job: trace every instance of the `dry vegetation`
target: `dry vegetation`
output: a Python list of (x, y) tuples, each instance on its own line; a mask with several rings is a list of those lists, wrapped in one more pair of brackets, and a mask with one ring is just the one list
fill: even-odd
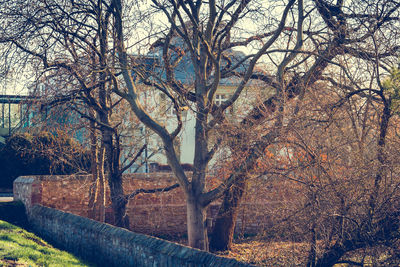
[(239, 261), (247, 262), (259, 266), (305, 266), (305, 260), (304, 255), (306, 255), (309, 247), (307, 243), (283, 242), (273, 242), (248, 239), (233, 244), (231, 251), (225, 252), (221, 252), (217, 254), (229, 258), (233, 258)]

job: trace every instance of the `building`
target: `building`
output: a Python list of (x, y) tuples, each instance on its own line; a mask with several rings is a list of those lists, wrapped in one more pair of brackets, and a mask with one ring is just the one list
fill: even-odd
[[(171, 132), (177, 125), (175, 110), (170, 101), (167, 100), (165, 94), (156, 89), (144, 84), (140, 85), (140, 81), (137, 81), (142, 90), (141, 99), (148, 109), (153, 117), (167, 128)], [(194, 157), (195, 129), (196, 115), (193, 107), (188, 104), (182, 112), (183, 127), (180, 134), (177, 136), (175, 147), (178, 153), (181, 163), (185, 165), (192, 164)], [(244, 91), (235, 104), (226, 110), (226, 117), (231, 120), (238, 122), (250, 111), (256, 101), (265, 97), (273, 94), (274, 92), (258, 81), (250, 81)], [(159, 79), (165, 79), (165, 75), (164, 71), (160, 66), (162, 62), (161, 50), (156, 45), (151, 53), (144, 56), (132, 56), (133, 65), (140, 71), (151, 72), (153, 76), (158, 76)], [(189, 89), (194, 84), (194, 70), (190, 60), (186, 55), (179, 60), (174, 69), (175, 79)], [(231, 96), (239, 83), (241, 79), (237, 77), (228, 78), (222, 79), (216, 92), (214, 98), (214, 103), (219, 106)], [(153, 166), (150, 170), (161, 170), (157, 166), (158, 163), (163, 169), (167, 164), (167, 160), (164, 154), (161, 152), (148, 159), (150, 165)], [(152, 136), (147, 142), (152, 149), (162, 146), (161, 140), (156, 136)], [(230, 56), (234, 64), (246, 56), (243, 52), (230, 51)], [(238, 71), (245, 71), (248, 63), (246, 60), (238, 69)], [(133, 74), (135, 78), (135, 68)], [(218, 158), (219, 154), (214, 157)]]
[(10, 136), (17, 131), (29, 126), (29, 121), (33, 118), (34, 114), (28, 108), (34, 98), (30, 96), (14, 95), (0, 95), (0, 144), (4, 144), (6, 138)]
[(13, 134), (19, 132), (21, 132), (46, 129), (51, 132), (56, 130), (61, 129), (75, 125), (74, 138), (82, 143), (85, 137), (85, 133), (81, 123), (78, 121), (80, 120), (79, 116), (62, 106), (49, 107), (41, 101), (41, 97), (36, 96), (16, 95), (0, 95), (0, 144), (4, 144), (7, 138)]
[[(45, 124), (50, 128), (57, 128), (69, 127), (74, 129), (75, 138), (82, 143), (88, 140), (88, 133), (83, 126), (81, 116), (62, 106), (54, 106), (50, 107), (45, 104), (41, 104), (38, 97), (16, 97), (20, 100), (5, 97), (3, 110), (7, 109), (7, 102), (10, 112), (3, 112), (3, 124), (6, 125), (7, 119), (13, 122), (1, 131), (11, 133), (11, 129)], [(138, 124), (124, 107), (120, 107), (113, 113), (120, 117), (126, 116), (121, 119), (126, 129), (124, 135), (126, 139), (133, 138), (143, 144), (148, 144), (141, 158), (142, 164), (134, 164), (127, 172), (146, 172), (164, 170), (168, 170), (166, 157), (161, 150), (163, 146), (161, 140), (146, 127)], [(175, 110), (164, 94), (148, 85), (141, 84), (135, 74), (137, 70), (133, 68), (133, 73), (141, 90), (141, 99), (153, 116), (171, 132), (177, 125)], [(176, 139), (176, 149), (181, 162), (189, 170), (194, 158), (195, 128), (195, 109), (188, 104), (182, 113), (183, 127)], [(233, 106), (226, 110), (228, 120), (241, 120), (247, 113), (258, 99), (264, 99), (266, 95), (271, 94), (271, 90), (260, 83), (252, 80)], [(132, 56), (133, 66), (164, 79), (166, 75), (161, 67), (162, 58), (159, 50), (155, 45), (152, 52), (144, 56)], [(185, 56), (179, 61), (174, 70), (176, 79), (187, 87), (192, 86), (194, 81), (194, 70), (189, 58)], [(214, 98), (215, 103), (219, 105), (226, 101), (233, 92), (240, 81), (237, 77), (222, 79)], [(246, 56), (243, 52), (230, 51), (230, 56), (234, 63), (239, 61)], [(125, 142), (121, 145), (127, 148), (122, 153), (122, 160), (132, 157), (129, 147), (132, 142)], [(39, 92), (43, 92), (44, 97), (51, 84), (51, 80), (38, 85)], [(238, 70), (244, 71), (246, 67), (246, 60)]]

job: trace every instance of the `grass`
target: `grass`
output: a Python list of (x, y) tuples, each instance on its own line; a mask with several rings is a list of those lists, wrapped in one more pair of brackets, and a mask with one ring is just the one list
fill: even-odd
[(0, 267), (11, 266), (70, 266), (92, 266), (87, 263), (82, 261), (76, 257), (66, 252), (56, 249), (40, 238), (29, 232), (12, 224), (0, 220)]

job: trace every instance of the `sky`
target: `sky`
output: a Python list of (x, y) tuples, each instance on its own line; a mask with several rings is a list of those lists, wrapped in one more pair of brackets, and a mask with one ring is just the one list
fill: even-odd
[[(28, 95), (28, 90), (25, 85), (30, 82), (32, 83), (34, 79), (33, 75), (27, 76), (30, 74), (19, 73), (13, 77), (10, 77), (6, 80), (0, 83), (0, 94), (23, 95)], [(237, 26), (250, 32), (267, 21), (255, 21), (253, 17), (253, 19), (246, 19), (239, 24), (242, 24)], [(135, 44), (135, 40), (143, 39), (139, 37), (148, 35), (147, 28), (140, 28), (135, 31), (137, 32), (132, 32), (131, 39), (127, 43), (128, 47)], [(165, 15), (158, 13), (157, 17), (153, 17), (152, 22), (157, 29), (157, 25), (167, 25), (168, 23)], [(243, 47), (239, 50), (247, 54), (252, 53), (255, 51), (250, 47)], [(261, 6), (271, 6), (270, 0), (263, 0)], [(149, 2), (143, 0), (144, 6), (148, 8)], [(278, 6), (274, 11), (279, 13), (280, 10)], [(151, 41), (150, 39), (149, 42), (143, 48), (148, 47)], [(146, 53), (146, 51), (137, 51), (137, 53)], [(280, 1), (271, 1), (276, 4)], [(25, 71), (28, 73), (29, 71)]]
[[(26, 86), (25, 85), (26, 81), (30, 78), (26, 77), (22, 77), (25, 75), (17, 75), (21, 77), (10, 77), (4, 81), (0, 82), (0, 94), (15, 95), (28, 95), (28, 90)], [(33, 79), (30, 79), (32, 81), (33, 83)]]

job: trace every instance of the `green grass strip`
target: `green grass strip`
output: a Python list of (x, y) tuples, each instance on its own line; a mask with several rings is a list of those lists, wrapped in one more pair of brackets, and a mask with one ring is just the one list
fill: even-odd
[(76, 257), (66, 252), (56, 249), (40, 238), (33, 234), (21, 228), (0, 220), (0, 266), (64, 266), (92, 266), (80, 260)]

